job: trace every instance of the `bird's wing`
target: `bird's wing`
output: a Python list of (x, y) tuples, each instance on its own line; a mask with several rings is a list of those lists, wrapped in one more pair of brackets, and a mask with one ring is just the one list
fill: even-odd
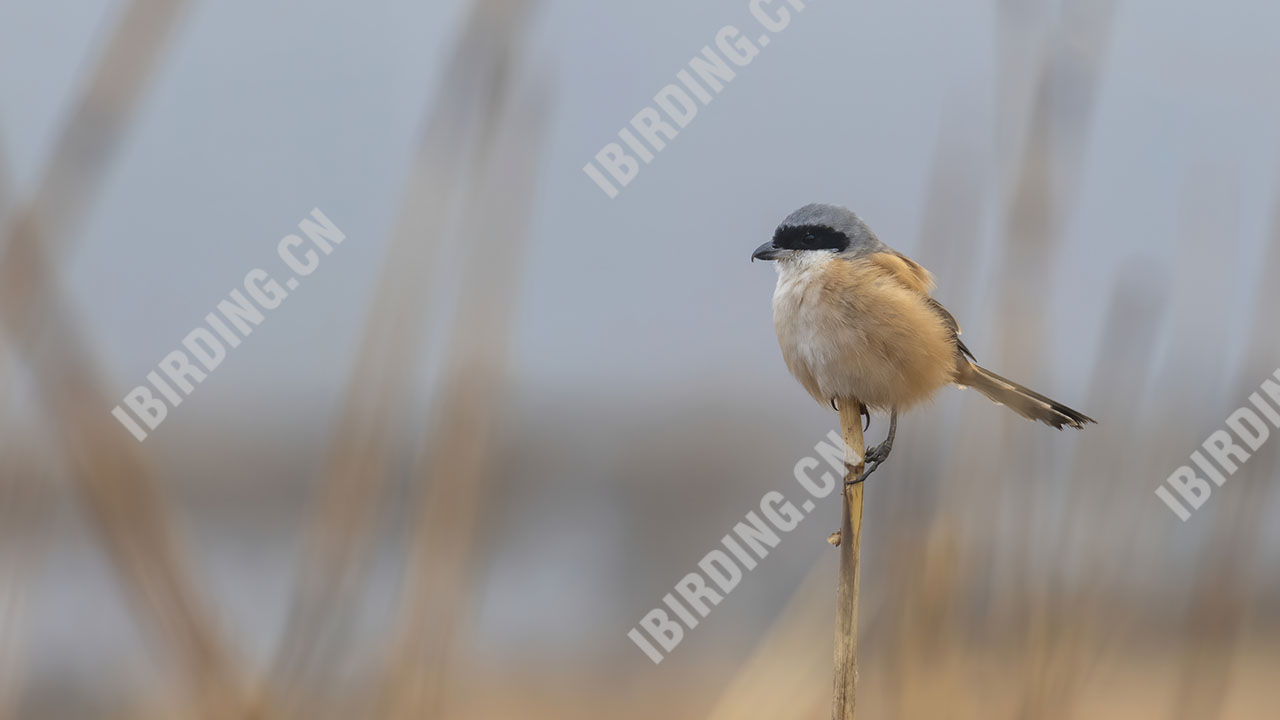
[(960, 338), (962, 331), (958, 323), (950, 312), (935, 299), (931, 297), (925, 297), (927, 304), (944, 320), (951, 332), (954, 340), (960, 352), (971, 360), (976, 360), (973, 354), (966, 345)]
[(867, 260), (907, 287), (926, 296), (930, 295), (935, 287), (934, 279), (931, 273), (923, 267), (909, 258), (895, 252), (880, 252), (866, 256)]
[(867, 256), (867, 260), (882, 270), (887, 276), (891, 277), (908, 288), (921, 294), (926, 303), (943, 321), (950, 331), (957, 346), (961, 353), (971, 359), (975, 359), (971, 352), (960, 338), (962, 331), (954, 316), (930, 295), (936, 286), (932, 274), (925, 268), (909, 258), (896, 252), (877, 253)]

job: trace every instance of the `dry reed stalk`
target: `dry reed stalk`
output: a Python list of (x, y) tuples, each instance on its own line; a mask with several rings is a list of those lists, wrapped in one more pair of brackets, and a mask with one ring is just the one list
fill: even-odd
[(12, 183), (13, 181), (8, 172), (9, 164), (5, 156), (3, 148), (0, 148), (0, 228), (6, 228), (15, 201)]
[[(1207, 506), (1198, 510), (1212, 520), (1208, 538), (1199, 558), (1189, 611), (1185, 620), (1183, 646), (1179, 660), (1176, 708), (1171, 717), (1192, 719), (1220, 714), (1226, 702), (1239, 649), (1239, 641), (1250, 611), (1251, 569), (1259, 567), (1268, 508), (1274, 506), (1267, 494), (1276, 493), (1274, 480), (1280, 457), (1276, 439), (1262, 446), (1219, 490), (1216, 486)], [(1229, 383), (1229, 392), (1212, 417), (1220, 418), (1242, 405), (1259, 382), (1275, 372), (1277, 354), (1280, 350), (1280, 326), (1273, 319), (1274, 308), (1280, 305), (1280, 285), (1270, 280), (1270, 275), (1280, 264), (1280, 200), (1270, 227), (1270, 239), (1262, 266), (1264, 274), (1252, 306), (1255, 312), (1245, 352)]]
[[(28, 215), (39, 218), (43, 240), (54, 264), (76, 239), (115, 158), (115, 152), (129, 127), (160, 62), (162, 52), (176, 28), (178, 19), (187, 5), (186, 0), (134, 0), (125, 7), (91, 71), (77, 101), (69, 112), (27, 208), (15, 208), (12, 219), (17, 225)], [(11, 226), (0, 226), (0, 238), (16, 230)], [(0, 180), (0, 189), (7, 184)]]
[(234, 703), (239, 694), (226, 649), (186, 570), (155, 475), (137, 443), (104, 409), (112, 406), (111, 396), (91, 360), (92, 356), (74, 312), (60, 296), (41, 247), (39, 229), (34, 223), (20, 224), (0, 262), (0, 320), (31, 373), (37, 395), (42, 400), (107, 549), (124, 580), (142, 620), (154, 633), (193, 693), (192, 703), (212, 716)]
[[(1094, 0), (1066, 8), (1038, 62), (1032, 107), (1017, 166), (1007, 180), (1010, 198), (1001, 227), (1002, 251), (997, 259), (994, 361), (1006, 374), (1037, 387), (1050, 369), (1044, 359), (1044, 323), (1050, 295), (1044, 282), (1053, 276), (1053, 260), (1082, 178), (1079, 164), (1089, 143), (1093, 110), (1103, 74), (1106, 50), (1115, 18), (1115, 0)], [(1039, 480), (1053, 471), (1033, 462), (1046, 438), (1011, 413), (1003, 413), (995, 432), (970, 423), (958, 447), (975, 456), (953, 464), (973, 473), (964, 490), (968, 498), (983, 498), (979, 511), (998, 526), (997, 538), (1009, 540), (997, 544), (987, 560), (992, 592), (987, 628), (1013, 636), (1025, 635), (1030, 623), (1033, 576), (1032, 552), (1038, 513), (1044, 506)], [(1014, 453), (1016, 438), (1028, 443)], [(1030, 507), (1034, 512), (1012, 512), (1015, 507)], [(976, 432), (983, 432), (983, 442), (974, 442)], [(1061, 102), (1068, 91), (1071, 103)], [(996, 466), (989, 458), (1003, 458)]]
[[(1047, 304), (1043, 278), (1051, 277), (1051, 262), (1082, 179), (1081, 164), (1090, 139), (1094, 109), (1103, 77), (1108, 44), (1116, 18), (1116, 0), (1093, 0), (1065, 8), (1061, 27), (1052, 32), (1050, 47), (1040, 60), (1034, 102), (1018, 168), (1012, 176), (1012, 196), (1005, 220), (1003, 270), (999, 275), (998, 356), (1005, 371), (1034, 384), (1039, 366), (1039, 349), (1043, 346), (1041, 320)], [(1018, 421), (1008, 414), (1006, 429)], [(1064, 93), (1070, 93), (1070, 104), (1060, 101)]]
[[(1060, 550), (1057, 563), (1048, 571), (1044, 587), (1034, 596), (1029, 615), (1025, 677), (1019, 700), (1022, 716), (1049, 720), (1074, 717), (1090, 674), (1102, 659), (1108, 642), (1115, 642), (1118, 628), (1111, 602), (1116, 588), (1124, 585), (1126, 573), (1132, 572), (1129, 554), (1137, 524), (1131, 520), (1133, 496), (1115, 477), (1142, 477), (1135, 454), (1127, 451), (1135, 437), (1120, 431), (1101, 434), (1089, 453), (1076, 453), (1069, 476), (1075, 485), (1064, 500), (1063, 521), (1058, 527), (1043, 530)], [(1141, 428), (1140, 404), (1134, 396), (1143, 386), (1154, 359), (1156, 333), (1166, 312), (1166, 296), (1161, 279), (1132, 272), (1114, 289), (1107, 324), (1093, 372), (1088, 402), (1112, 428)], [(1071, 521), (1086, 516), (1094, 522)], [(1089, 569), (1077, 577), (1077, 568)]]
[[(833, 720), (853, 720), (856, 716), (856, 700), (858, 633), (857, 617), (860, 586), (860, 556), (862, 533), (863, 503), (865, 482), (844, 486), (842, 496), (842, 517), (839, 541), (840, 559), (834, 658), (835, 662)], [(848, 470), (846, 482), (860, 475), (865, 467), (865, 445), (860, 401), (846, 398), (839, 401), (839, 414)]]
[(50, 460), (37, 444), (32, 450), (31, 439), (18, 432), (12, 418), (6, 418), (0, 413), (0, 507), (0, 720), (19, 718), (24, 677), (23, 654), (24, 629), (22, 619), (30, 597), (28, 584), (40, 565), (50, 540), (48, 523), (52, 508), (52, 479), (49, 475)]
[[(4, 536), (0, 546), (0, 720), (15, 719), (21, 694), (22, 673), (21, 650), (22, 618), (26, 599), (26, 580), (35, 562), (29, 546), (23, 543), (44, 524), (30, 520), (45, 508), (45, 502), (36, 502), (37, 514), (23, 504), (23, 491), (28, 488), (41, 495), (46, 488), (46, 479), (41, 477), (38, 482), (25, 482), (33, 473), (23, 443), (18, 440), (16, 424), (3, 403), (13, 396), (11, 368), (5, 338), (0, 334), (0, 531)], [(0, 147), (0, 229), (5, 226), (12, 201), (12, 196), (3, 149)]]
[[(1212, 299), (1229, 297), (1232, 280), (1231, 251), (1200, 257), (1192, 250), (1223, 229), (1237, 227), (1229, 181), (1209, 166), (1192, 173), (1184, 192), (1183, 215), (1179, 223), (1183, 260), (1173, 280), (1152, 271), (1147, 263), (1134, 262), (1118, 288), (1095, 366), (1088, 403), (1111, 427), (1131, 429), (1123, 433), (1105, 433), (1092, 444), (1093, 452), (1077, 455), (1070, 476), (1077, 487), (1068, 495), (1063, 518), (1090, 518), (1090, 522), (1064, 523), (1051, 542), (1067, 551), (1054, 567), (1033, 626), (1032, 667), (1022, 702), (1026, 711), (1045, 717), (1073, 717), (1079, 713), (1089, 677), (1098, 674), (1108, 653), (1121, 646), (1137, 618), (1114, 602), (1118, 594), (1144, 581), (1132, 571), (1141, 555), (1134, 549), (1152, 522), (1161, 527), (1168, 518), (1152, 512), (1132, 518), (1132, 508), (1149, 500), (1148, 489), (1115, 482), (1115, 477), (1159, 477), (1169, 471), (1160, 459), (1180, 456), (1202, 439), (1204, 418), (1187, 415), (1182, 408), (1212, 408), (1220, 404), (1226, 376), (1209, 373), (1206, 353), (1231, 345), (1225, 325), (1217, 321), (1227, 309)], [(1160, 423), (1144, 421), (1142, 392), (1157, 365), (1155, 336), (1167, 316), (1175, 322), (1174, 342), (1153, 387), (1184, 386), (1174, 398), (1155, 397), (1154, 415)], [(1192, 282), (1201, 290), (1193, 297), (1170, 297), (1165, 288), (1182, 287)], [(1141, 442), (1148, 452), (1128, 451)], [(1070, 568), (1088, 568), (1087, 573), (1072, 573)], [(1198, 383), (1185, 383), (1187, 377), (1202, 378)]]
[(4, 330), (32, 375), (36, 392), (56, 429), (89, 511), (134, 603), (139, 619), (173, 660), (189, 690), (190, 705), (204, 716), (227, 715), (236, 707), (239, 687), (216, 627), (200, 603), (180, 556), (164, 503), (139, 445), (101, 410), (111, 406), (110, 394), (91, 360), (95, 357), (73, 311), (57, 287), (54, 261), (76, 237), (101, 185), (116, 149), (149, 82), (183, 3), (175, 0), (139, 0), (129, 5), (105, 48), (79, 103), (71, 113), (30, 203), (14, 209), (0, 234), (0, 305)]
[[(1052, 199), (1049, 144), (1052, 139), (1049, 83), (1052, 76), (1049, 54), (1043, 50), (1040, 36), (1047, 3), (1005, 0), (997, 7), (995, 35), (1003, 61), (997, 64), (996, 150), (1010, 152), (1010, 159), (997, 164), (992, 193), (1004, 215), (997, 231), (1000, 244), (993, 260), (996, 270), (992, 284), (997, 308), (984, 321), (968, 320), (969, 327), (987, 326), (982, 335), (992, 339), (993, 356), (986, 359), (1006, 373), (1034, 386), (1037, 377), (1020, 372), (1012, 359), (1011, 339), (1035, 331), (1042, 307), (1037, 303), (1047, 268), (1029, 265), (1021, 246), (1029, 243), (1038, 246), (1046, 240), (1044, 213)], [(947, 483), (940, 491), (939, 505), (967, 512), (981, 530), (968, 526), (969, 541), (966, 550), (974, 555), (975, 575), (999, 596), (998, 585), (1004, 581), (999, 553), (973, 542), (1000, 535), (1008, 501), (1008, 477), (1027, 477), (1024, 473), (1013, 473), (1007, 462), (994, 459), (1008, 457), (1011, 444), (1007, 436), (1012, 425), (1002, 420), (996, 424), (962, 421), (956, 432), (957, 440), (940, 462), (945, 478), (965, 477), (963, 490), (955, 483)], [(1022, 285), (1012, 286), (1014, 274), (1029, 273), (1036, 287), (1032, 292)], [(988, 411), (969, 401), (962, 412), (965, 420)], [(988, 629), (972, 623), (975, 634)], [(1026, 305), (1033, 305), (1026, 314), (1019, 311)]]
[[(467, 600), (481, 548), (480, 511), (484, 502), (496, 417), (502, 407), (512, 313), (516, 306), (523, 245), (535, 193), (538, 153), (549, 112), (549, 93), (540, 83), (495, 110), (504, 128), (468, 194), (464, 215), (475, 219), (468, 230), (461, 301), (442, 393), (424, 449), (414, 469), (414, 480), (422, 492), (394, 644), (384, 674), (378, 718), (445, 717), (456, 672), (458, 639), (468, 613)], [(495, 85), (494, 94), (499, 97), (510, 93), (506, 81)]]
[[(15, 417), (5, 403), (16, 394), (14, 368), (4, 332), (0, 332), (0, 720), (17, 719), (23, 691), (23, 617), (29, 598), (28, 583), (43, 559), (50, 537), (48, 523), (54, 499), (52, 487), (55, 462), (44, 443), (34, 441), (27, 435), (29, 423), (23, 417)], [(4, 228), (14, 204), (12, 187), (4, 152), (0, 147), (0, 228)]]
[(309, 687), (321, 686), (344, 628), (348, 625), (359, 572), (367, 556), (378, 501), (387, 478), (407, 404), (424, 317), (429, 315), (431, 285), (424, 277), (456, 213), (466, 179), (489, 153), (493, 139), (497, 87), (518, 54), (513, 51), (528, 28), (523, 19), (528, 3), (497, 0), (474, 0), (458, 44), (446, 69), (444, 84), (426, 121), (386, 257), (354, 367), (334, 429), (323, 489), (315, 502), (306, 533), (303, 565), (285, 630), (270, 673), (270, 687), (279, 694), (275, 701), (295, 710), (309, 695)]

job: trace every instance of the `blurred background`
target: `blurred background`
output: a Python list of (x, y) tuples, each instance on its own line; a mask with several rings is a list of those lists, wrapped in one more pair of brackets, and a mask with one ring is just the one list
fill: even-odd
[[(0, 718), (820, 718), (829, 716), (837, 554), (823, 541), (840, 519), (835, 497), (818, 508), (659, 666), (625, 635), (771, 489), (794, 493), (793, 466), (839, 423), (787, 376), (771, 327), (772, 268), (746, 260), (788, 212), (814, 200), (851, 206), (890, 244), (928, 266), (982, 363), (1084, 411), (1102, 423), (1081, 434), (1056, 434), (954, 389), (903, 421), (894, 458), (868, 486), (863, 546), (860, 707), (865, 718), (1272, 718), (1280, 659), (1280, 454), (1266, 446), (1183, 524), (1153, 492), (1280, 364), (1280, 285), (1279, 5), (1265, 0), (1038, 0), (813, 2), (613, 201), (581, 169), (724, 26), (755, 27), (746, 0), (622, 3), (564, 0), (184, 2), (180, 0), (7, 0), (0, 9)], [(276, 243), (319, 207), (348, 239), (140, 445), (109, 413), (253, 268), (276, 263)]]

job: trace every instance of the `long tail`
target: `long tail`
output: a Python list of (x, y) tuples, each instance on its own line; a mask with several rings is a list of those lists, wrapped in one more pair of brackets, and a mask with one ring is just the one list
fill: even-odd
[(976, 390), (997, 404), (1004, 405), (1025, 418), (1038, 421), (1059, 429), (1066, 427), (1081, 429), (1087, 424), (1096, 424), (1096, 421), (1075, 410), (965, 360), (960, 367), (956, 383)]

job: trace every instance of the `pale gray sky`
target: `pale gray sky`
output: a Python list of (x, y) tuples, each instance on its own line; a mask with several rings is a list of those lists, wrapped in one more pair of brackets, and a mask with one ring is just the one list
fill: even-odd
[[(813, 199), (843, 203), (857, 209), (887, 241), (910, 253), (940, 123), (962, 122), (998, 158), (1006, 139), (991, 139), (994, 63), (991, 3), (814, 2), (623, 194), (610, 202), (579, 170), (723, 25), (751, 23), (743, 1), (622, 3), (545, 2), (529, 64), (553, 72), (558, 100), (546, 152), (517, 323), (514, 367), (521, 382), (610, 386), (622, 375), (630, 388), (717, 384), (720, 391), (779, 370), (767, 319), (771, 270), (743, 260), (784, 214)], [(115, 165), (67, 275), (123, 392), (145, 374), (251, 268), (271, 261), (273, 244), (315, 205), (325, 210), (352, 238), (211, 380), (225, 393), (248, 387), (323, 392), (342, 379), (421, 122), (460, 17), (459, 2), (296, 2), (197, 2), (185, 18)], [(1207, 167), (1238, 188), (1245, 250), (1239, 268), (1251, 268), (1274, 195), (1280, 95), (1270, 71), (1280, 65), (1274, 34), (1280, 7), (1262, 0), (1215, 3), (1134, 0), (1123, 3), (1069, 241), (1055, 295), (1067, 331), (1053, 336), (1061, 347), (1089, 340), (1119, 264), (1136, 254), (1176, 264), (1174, 231), (1187, 173)], [(0, 132), (17, 176), (28, 188), (58, 130), (59, 121), (119, 2), (47, 0), (0, 5)], [(968, 330), (980, 348), (991, 334), (970, 322)], [(975, 181), (988, 181), (994, 162), (974, 169)], [(199, 414), (198, 397), (181, 414)], [(946, 295), (946, 268), (935, 268)]]

